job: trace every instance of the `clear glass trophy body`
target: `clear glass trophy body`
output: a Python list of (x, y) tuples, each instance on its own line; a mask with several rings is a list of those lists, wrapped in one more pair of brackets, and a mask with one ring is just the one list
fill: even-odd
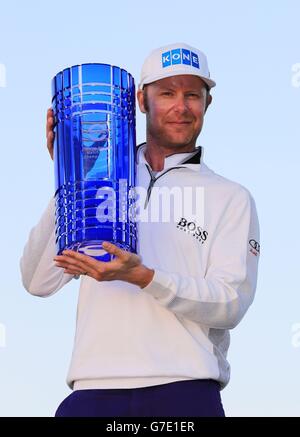
[(61, 71), (52, 79), (52, 105), (55, 119), (54, 164), (55, 168), (56, 232), (57, 255), (65, 249), (71, 249), (91, 256), (102, 261), (110, 261), (112, 257), (102, 247), (102, 241), (109, 241), (123, 249), (136, 253), (137, 243), (137, 234), (134, 211), (135, 161), (136, 138), (135, 133), (135, 86), (133, 77), (124, 69), (106, 64), (81, 64)]

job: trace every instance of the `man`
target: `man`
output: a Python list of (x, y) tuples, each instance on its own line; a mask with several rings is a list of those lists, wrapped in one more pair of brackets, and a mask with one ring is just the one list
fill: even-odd
[[(54, 214), (54, 198), (50, 202), (39, 223), (32, 230), (21, 260), (21, 268), (24, 287), (32, 294), (45, 297), (55, 293), (74, 277), (84, 275), (81, 280), (75, 342), (67, 383), (73, 391), (58, 408), (55, 416), (224, 416), (220, 392), (228, 383), (230, 370), (226, 357), (229, 344), (229, 331), (239, 323), (253, 300), (256, 287), (259, 252), (259, 229), (254, 200), (246, 188), (213, 172), (203, 163), (203, 147), (196, 147), (196, 141), (201, 131), (205, 112), (213, 99), (209, 91), (215, 84), (210, 77), (205, 55), (197, 49), (179, 42), (150, 52), (143, 66), (137, 96), (140, 109), (147, 115), (147, 141), (137, 148), (137, 185), (147, 189), (144, 210), (149, 210), (154, 201), (154, 188), (202, 188), (204, 193), (203, 217), (181, 216), (177, 222), (147, 221), (139, 223), (139, 255), (127, 253), (110, 243), (104, 243), (105, 249), (117, 257), (110, 263), (102, 263), (90, 257), (71, 251), (64, 251), (63, 255), (55, 256)], [(53, 158), (53, 114), (49, 109), (47, 120), (47, 136), (49, 152)]]

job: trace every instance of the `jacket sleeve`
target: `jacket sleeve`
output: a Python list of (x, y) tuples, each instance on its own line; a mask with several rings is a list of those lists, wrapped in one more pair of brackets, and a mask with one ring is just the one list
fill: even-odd
[(203, 275), (184, 277), (179, 274), (162, 271), (156, 269), (152, 280), (142, 291), (150, 294), (162, 305), (179, 316), (204, 325), (210, 328), (225, 329), (232, 329), (240, 322), (254, 298), (256, 288), (259, 253), (259, 226), (255, 203), (250, 193), (246, 189), (242, 188), (234, 195), (217, 227), (215, 235), (211, 236), (212, 240), (208, 258), (207, 268)]
[(63, 268), (56, 266), (53, 259), (56, 254), (55, 233), (55, 199), (52, 197), (40, 220), (37, 224), (31, 231), (27, 242), (24, 248), (20, 263), (21, 275), (23, 286), (30, 294), (42, 297), (46, 297), (52, 295), (60, 289), (74, 277), (77, 278), (77, 276), (64, 273)]

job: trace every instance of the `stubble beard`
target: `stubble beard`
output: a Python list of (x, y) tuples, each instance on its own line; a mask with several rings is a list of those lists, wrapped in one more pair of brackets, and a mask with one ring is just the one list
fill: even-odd
[(152, 124), (148, 119), (147, 126), (147, 137), (151, 138), (152, 141), (157, 145), (164, 148), (164, 147), (168, 148), (181, 149), (189, 146), (193, 149), (195, 146), (197, 138), (199, 134), (197, 136), (187, 133), (183, 139), (179, 140), (174, 139), (175, 135), (170, 135), (162, 128), (154, 128)]

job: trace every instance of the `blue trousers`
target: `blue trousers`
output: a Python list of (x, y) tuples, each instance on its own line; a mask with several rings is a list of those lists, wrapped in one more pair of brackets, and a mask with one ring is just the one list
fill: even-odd
[(199, 380), (194, 380), (180, 381), (159, 385), (138, 388), (122, 389), (92, 389), (78, 390), (74, 391), (66, 398), (62, 402), (55, 413), (55, 417), (172, 417), (223, 417), (225, 416), (221, 400), (219, 383), (213, 380)]

